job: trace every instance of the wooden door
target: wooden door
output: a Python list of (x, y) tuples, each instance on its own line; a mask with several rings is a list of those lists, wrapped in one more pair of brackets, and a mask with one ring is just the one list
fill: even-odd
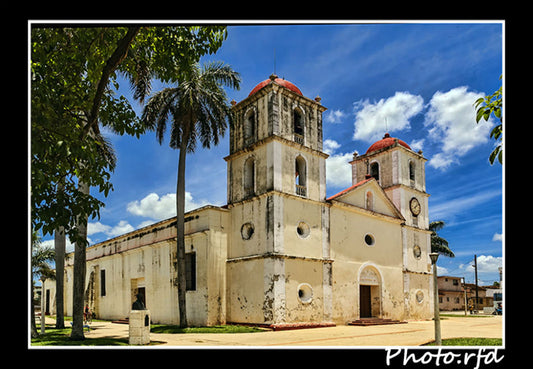
[(360, 288), (360, 318), (365, 318), (370, 317), (372, 316), (371, 311), (371, 286), (365, 285), (361, 285)]

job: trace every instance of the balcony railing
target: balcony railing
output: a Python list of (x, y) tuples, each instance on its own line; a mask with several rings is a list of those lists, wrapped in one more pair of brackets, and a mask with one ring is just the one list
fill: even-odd
[(306, 186), (296, 185), (296, 194), (299, 196), (306, 197)]
[(304, 144), (304, 136), (299, 134), (296, 134), (295, 132), (294, 137), (294, 141), (299, 144)]

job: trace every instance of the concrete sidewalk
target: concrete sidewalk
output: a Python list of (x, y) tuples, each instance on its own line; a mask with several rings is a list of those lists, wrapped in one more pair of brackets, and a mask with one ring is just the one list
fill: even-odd
[[(343, 326), (281, 331), (269, 331), (254, 333), (219, 334), (215, 333), (189, 334), (161, 334), (151, 333), (151, 341), (161, 343), (150, 347), (173, 346), (203, 347), (208, 346), (258, 347), (293, 346), (366, 346), (382, 347), (387, 346), (418, 346), (434, 340), (434, 321), (412, 321), (405, 324), (387, 325), (362, 327), (356, 326)], [(459, 316), (442, 318), (441, 322), (442, 338), (473, 337), (503, 338), (502, 316), (494, 316), (479, 318), (467, 318)], [(86, 338), (99, 337), (127, 338), (129, 326), (125, 324), (118, 324), (107, 322), (93, 322), (91, 331), (85, 333)]]

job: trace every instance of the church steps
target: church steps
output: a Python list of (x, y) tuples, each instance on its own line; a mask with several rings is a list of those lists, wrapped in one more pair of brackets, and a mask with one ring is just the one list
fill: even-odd
[(362, 319), (355, 320), (348, 323), (348, 325), (359, 326), (369, 326), (380, 325), (399, 324), (405, 324), (408, 322), (404, 321), (394, 320), (390, 319), (376, 318), (360, 318)]

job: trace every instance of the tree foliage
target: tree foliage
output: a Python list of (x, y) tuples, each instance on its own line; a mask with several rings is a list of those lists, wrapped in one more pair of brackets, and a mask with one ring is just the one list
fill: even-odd
[(49, 234), (62, 225), (72, 242), (86, 242), (78, 237), (76, 222), (99, 216), (99, 210), (105, 204), (93, 196), (79, 192), (78, 183), (84, 182), (106, 196), (113, 188), (110, 178), (115, 166), (115, 161), (110, 145), (100, 133), (100, 127), (105, 127), (120, 135), (127, 134), (139, 137), (145, 131), (130, 103), (124, 96), (117, 96), (119, 74), (129, 80), (135, 98), (142, 102), (150, 92), (151, 80), (155, 78), (165, 82), (176, 82), (189, 66), (197, 62), (202, 55), (215, 52), (221, 45), (226, 36), (225, 27), (136, 27), (46, 28), (33, 27), (31, 31), (31, 211), (33, 229)]
[(437, 231), (441, 230), (445, 225), (445, 221), (434, 221), (429, 224), (429, 229), (432, 233), (431, 234), (431, 252), (436, 252), (442, 255), (449, 257), (455, 257), (455, 255), (449, 247), (448, 241), (437, 234)]
[(502, 141), (503, 125), (502, 108), (502, 85), (500, 88), (490, 95), (477, 99), (474, 105), (477, 109), (476, 120), (477, 124), (482, 119), (488, 121), (491, 115), (494, 115), (500, 122), (500, 124), (495, 126), (489, 136), (499, 142), (489, 156), (489, 160), (492, 165), (497, 157), (501, 165), (502, 163), (502, 156), (503, 152)]

